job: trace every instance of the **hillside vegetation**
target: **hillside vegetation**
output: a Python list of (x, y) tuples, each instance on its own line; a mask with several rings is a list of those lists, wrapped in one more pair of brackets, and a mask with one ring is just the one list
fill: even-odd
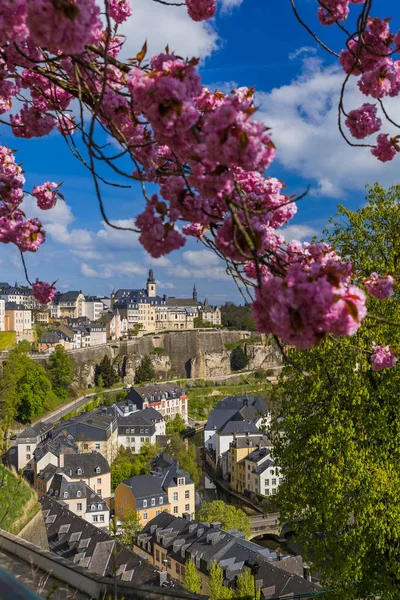
[(40, 509), (40, 505), (37, 500), (36, 494), (26, 481), (4, 467), (0, 465), (0, 528), (13, 534), (17, 535)]

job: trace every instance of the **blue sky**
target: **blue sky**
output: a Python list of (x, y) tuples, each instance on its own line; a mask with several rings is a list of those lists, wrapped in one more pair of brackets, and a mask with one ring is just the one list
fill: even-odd
[[(164, 49), (166, 43), (181, 56), (200, 56), (202, 81), (211, 88), (229, 90), (236, 86), (255, 86), (257, 91), (258, 117), (270, 127), (277, 147), (277, 158), (268, 173), (285, 180), (288, 193), (301, 193), (310, 184), (310, 195), (300, 203), (298, 213), (286, 231), (287, 238), (304, 239), (321, 231), (340, 202), (354, 208), (364, 203), (364, 185), (378, 180), (386, 186), (398, 182), (398, 168), (396, 160), (386, 166), (378, 162), (364, 149), (350, 149), (337, 132), (337, 95), (343, 77), (334, 60), (320, 50), (294, 17), (288, 0), (219, 0), (219, 12), (213, 22), (197, 23), (190, 21), (184, 8), (167, 8), (148, 0), (133, 0), (133, 16), (122, 28), (128, 39), (124, 55), (135, 55), (147, 37), (150, 55)], [(141, 248), (134, 233), (113, 231), (103, 224), (89, 173), (70, 153), (61, 136), (56, 134), (37, 140), (18, 140), (10, 138), (7, 130), (1, 130), (2, 142), (18, 150), (18, 161), (24, 163), (28, 189), (45, 180), (62, 182), (66, 203), (59, 203), (53, 211), (38, 211), (29, 199), (26, 203), (27, 215), (44, 217), (48, 240), (38, 253), (26, 255), (30, 276), (52, 281), (58, 279), (58, 289), (82, 289), (84, 293), (109, 294), (113, 287), (140, 287), (145, 283), (147, 269), (152, 266), (159, 284), (159, 292), (177, 296), (190, 294), (195, 281), (201, 298), (206, 297), (218, 304), (228, 300), (240, 301), (240, 296), (232, 282), (226, 277), (222, 262), (194, 241), (189, 241), (183, 249), (159, 260), (152, 260)], [(135, 186), (131, 190), (104, 189), (104, 197), (110, 219), (127, 226), (143, 205), (140, 190)], [(301, 14), (336, 51), (341, 49), (343, 41), (333, 28), (321, 28), (316, 21), (316, 0), (296, 0)], [(10, 246), (3, 246), (0, 265), (0, 280), (23, 283), (23, 272), (17, 252)], [(350, 85), (346, 102), (349, 110), (363, 103), (355, 85)], [(395, 120), (400, 118), (400, 102), (391, 100), (388, 106)], [(384, 2), (388, 17), (395, 8), (395, 0)]]

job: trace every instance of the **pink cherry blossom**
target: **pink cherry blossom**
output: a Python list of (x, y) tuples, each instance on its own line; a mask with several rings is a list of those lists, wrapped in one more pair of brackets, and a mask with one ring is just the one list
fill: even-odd
[(36, 252), (45, 240), (45, 234), (40, 221), (36, 218), (32, 218), (17, 224), (15, 235), (15, 242), (16, 244), (22, 252)]
[(150, 255), (154, 258), (158, 258), (175, 250), (181, 247), (185, 244), (186, 240), (174, 227), (171, 223), (165, 220), (165, 215), (164, 204), (159, 202), (157, 195), (153, 195), (151, 199), (147, 204), (145, 210), (136, 217), (136, 225), (141, 231), (139, 240)]
[(53, 208), (57, 201), (57, 191), (60, 185), (53, 182), (45, 182), (44, 184), (34, 187), (32, 191), (32, 195), (36, 198), (38, 207), (43, 210), (47, 210)]
[(41, 281), (37, 278), (35, 282), (34, 282), (32, 286), (33, 290), (33, 295), (40, 303), (45, 304), (49, 303), (54, 297), (56, 293), (56, 289), (53, 284)]
[(27, 37), (29, 32), (26, 23), (26, 14), (27, 0), (1, 0), (0, 5), (0, 46), (2, 46), (8, 42), (14, 43), (23, 40)]
[(346, 126), (350, 129), (351, 134), (358, 139), (363, 139), (369, 135), (378, 131), (382, 125), (381, 119), (377, 117), (377, 107), (371, 104), (363, 104), (360, 108), (350, 111), (349, 115), (345, 122)]
[(116, 23), (120, 24), (124, 22), (132, 13), (132, 9), (131, 5), (130, 0), (109, 0), (109, 15)]
[(343, 20), (347, 18), (349, 11), (349, 0), (321, 0), (322, 5), (318, 9), (318, 17), (322, 25), (331, 25), (339, 20)]
[(377, 138), (377, 145), (371, 149), (371, 153), (383, 162), (391, 161), (396, 155), (397, 151), (392, 141), (387, 134), (379, 134)]
[(389, 346), (382, 346), (373, 344), (373, 352), (371, 358), (372, 366), (372, 370), (377, 371), (383, 370), (388, 368), (392, 368), (396, 365), (397, 360), (396, 356), (393, 351)]
[(216, 11), (216, 0), (186, 0), (186, 2), (188, 13), (192, 20), (197, 21), (201, 21), (209, 19), (213, 17)]
[(50, 133), (55, 125), (55, 120), (48, 114), (43, 114), (36, 108), (25, 103), (20, 112), (16, 115), (10, 115), (11, 126), (13, 134), (17, 137), (26, 138), (41, 137)]
[(377, 273), (373, 272), (368, 278), (364, 280), (364, 284), (368, 291), (370, 295), (377, 299), (382, 300), (386, 299), (393, 295), (394, 291), (394, 281), (393, 276), (387, 275), (380, 277)]

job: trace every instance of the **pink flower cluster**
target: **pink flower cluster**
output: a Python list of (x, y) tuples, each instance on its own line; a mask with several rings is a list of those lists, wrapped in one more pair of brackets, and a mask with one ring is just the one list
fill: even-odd
[(389, 138), (388, 134), (379, 134), (377, 138), (377, 144), (371, 151), (372, 154), (378, 158), (381, 162), (387, 162), (392, 160), (396, 155), (398, 151), (395, 139)]
[(189, 16), (195, 21), (201, 21), (206, 20), (211, 18), (215, 15), (216, 11), (216, 0), (186, 0), (186, 3)]
[(374, 105), (368, 104), (364, 104), (359, 108), (351, 111), (346, 119), (345, 123), (353, 136), (358, 139), (362, 139), (378, 131), (381, 127), (382, 123), (381, 119), (377, 117), (377, 109)]
[(43, 210), (47, 210), (53, 208), (57, 201), (57, 192), (60, 186), (53, 182), (45, 182), (44, 184), (34, 187), (32, 191), (32, 195), (36, 198), (38, 207)]
[(132, 10), (130, 0), (109, 0), (109, 15), (116, 23), (120, 24), (124, 22), (132, 14)]
[(147, 204), (145, 211), (136, 218), (136, 226), (141, 229), (139, 240), (150, 255), (154, 258), (158, 258), (168, 253), (181, 247), (185, 244), (185, 238), (168, 222), (164, 219), (166, 208), (164, 203), (159, 201), (157, 195), (153, 195), (151, 199)]
[(372, 370), (378, 371), (394, 367), (397, 361), (395, 353), (393, 349), (389, 348), (389, 346), (381, 346), (373, 344), (373, 350), (371, 358)]
[(56, 289), (53, 284), (45, 282), (39, 281), (39, 279), (36, 279), (32, 286), (33, 291), (33, 295), (40, 303), (45, 304), (51, 302), (54, 297), (56, 293)]
[(344, 336), (355, 334), (366, 314), (365, 295), (361, 290), (350, 283), (351, 266), (342, 262), (340, 258), (324, 244), (310, 244), (303, 247), (296, 243), (286, 256), (292, 260), (284, 278), (273, 274), (269, 271), (262, 273), (262, 285), (256, 291), (256, 298), (252, 308), (252, 314), (258, 330), (265, 333), (277, 335), (286, 343), (301, 348), (309, 348), (316, 344), (329, 334)]
[(393, 295), (394, 291), (394, 281), (393, 276), (387, 275), (380, 277), (377, 273), (373, 272), (368, 278), (364, 280), (364, 284), (366, 288), (370, 295), (377, 299), (382, 300), (386, 299)]
[(23, 107), (19, 113), (15, 115), (10, 115), (11, 128), (15, 137), (25, 138), (40, 137), (47, 135), (52, 131), (55, 125), (55, 120), (51, 115), (42, 113), (36, 108), (25, 103)]

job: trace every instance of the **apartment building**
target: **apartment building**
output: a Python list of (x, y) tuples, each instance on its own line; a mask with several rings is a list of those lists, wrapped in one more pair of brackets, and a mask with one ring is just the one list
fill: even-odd
[(70, 318), (77, 318), (85, 315), (85, 310), (84, 306), (85, 302), (85, 297), (81, 291), (70, 291), (63, 293), (57, 292), (51, 304), (58, 307), (52, 314), (57, 313), (57, 318), (65, 319)]
[(138, 416), (135, 413), (130, 416), (124, 417), (120, 417), (117, 419), (118, 427), (118, 447), (124, 446), (123, 447), (130, 450), (134, 453), (139, 453), (143, 445), (148, 444), (155, 445), (156, 441), (156, 429), (154, 424), (142, 417)]
[(228, 459), (229, 484), (232, 490), (236, 491), (243, 494), (246, 488), (246, 472), (244, 459), (255, 450), (259, 448), (265, 448), (272, 449), (272, 443), (267, 436), (261, 435), (257, 437), (244, 436), (242, 437), (236, 437), (230, 444)]
[(17, 336), (17, 342), (26, 339), (29, 341), (33, 341), (32, 319), (32, 311), (24, 306), (24, 305), (13, 302), (5, 302), (4, 319), (4, 331), (15, 331)]
[(178, 463), (167, 454), (160, 455), (160, 460), (167, 467), (157, 467), (157, 461), (154, 465), (152, 473), (129, 478), (118, 486), (115, 491), (115, 514), (122, 519), (126, 513), (137, 512), (142, 525), (164, 511), (180, 516), (186, 513), (194, 518), (195, 508), (195, 486), (189, 475), (179, 468)]
[(137, 406), (139, 410), (151, 407), (158, 411), (164, 419), (166, 418), (173, 419), (177, 414), (181, 415), (185, 422), (188, 423), (188, 398), (187, 391), (174, 384), (167, 383), (165, 384), (158, 384), (131, 388), (125, 400)]
[(14, 446), (10, 447), (3, 457), (2, 460), (4, 464), (14, 468), (18, 471), (21, 469), (32, 470), (34, 467), (34, 452), (39, 444), (48, 438), (53, 427), (50, 423), (39, 422), (25, 428), (19, 435)]
[(84, 316), (88, 317), (89, 321), (94, 322), (98, 321), (99, 317), (106, 308), (101, 299), (94, 296), (86, 296), (84, 306)]
[(110, 510), (105, 500), (98, 495), (83, 481), (72, 481), (68, 476), (63, 473), (56, 473), (53, 478), (50, 486), (47, 495), (51, 497), (65, 506), (73, 513), (100, 528), (108, 528), (110, 519)]
[(279, 486), (282, 481), (280, 469), (274, 462), (271, 456), (271, 449), (267, 448), (258, 448), (251, 453), (246, 457), (242, 461), (244, 467), (246, 480), (245, 489), (252, 493), (259, 494), (266, 496), (276, 495)]

